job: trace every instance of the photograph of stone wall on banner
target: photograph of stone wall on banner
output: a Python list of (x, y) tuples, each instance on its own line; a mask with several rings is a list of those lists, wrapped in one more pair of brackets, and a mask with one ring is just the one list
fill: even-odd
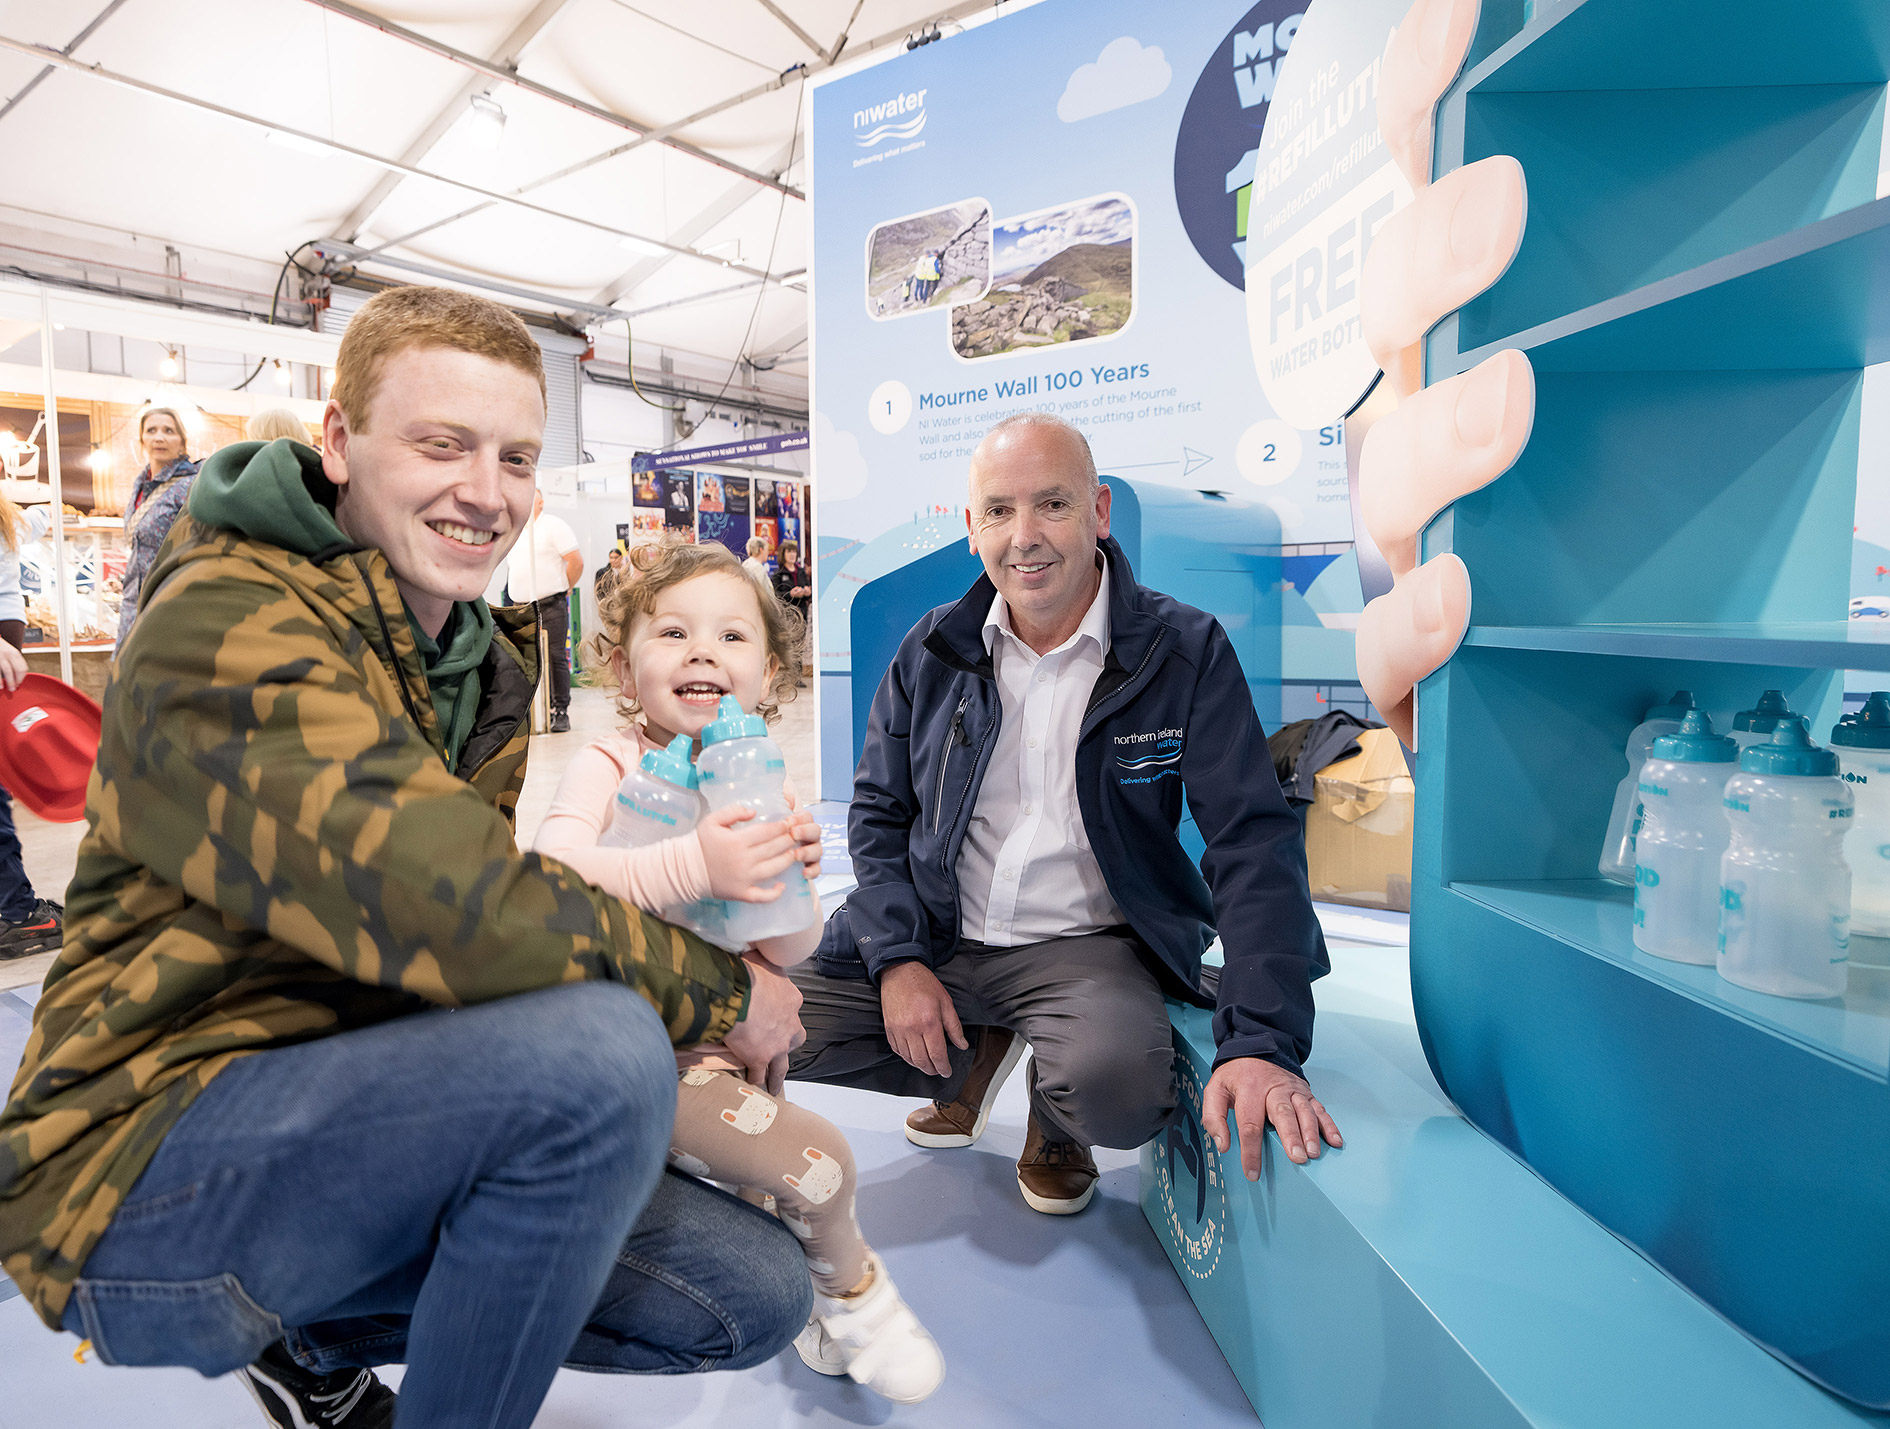
[(870, 317), (884, 320), (971, 301), (983, 295), (991, 283), (991, 209), (985, 200), (975, 199), (881, 223), (870, 232), (866, 246), (866, 305)]
[(951, 346), (959, 358), (976, 359), (1116, 336), (1128, 325), (1134, 310), (1135, 211), (1127, 197), (1111, 193), (997, 222), (993, 229), (991, 290), (983, 299), (953, 308)]

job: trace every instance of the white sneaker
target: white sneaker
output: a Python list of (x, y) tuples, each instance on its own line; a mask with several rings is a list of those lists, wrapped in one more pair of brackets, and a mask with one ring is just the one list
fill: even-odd
[(863, 1386), (896, 1403), (918, 1403), (933, 1393), (944, 1378), (945, 1364), (937, 1344), (900, 1297), (881, 1258), (875, 1252), (869, 1257), (874, 1279), (867, 1292), (853, 1299), (838, 1299), (817, 1293), (813, 1320), (795, 1343), (804, 1362), (817, 1371), (828, 1374), (844, 1373)]
[(846, 1376), (848, 1364), (839, 1349), (826, 1333), (816, 1307), (803, 1330), (795, 1339), (794, 1346), (804, 1364), (815, 1372), (830, 1376)]

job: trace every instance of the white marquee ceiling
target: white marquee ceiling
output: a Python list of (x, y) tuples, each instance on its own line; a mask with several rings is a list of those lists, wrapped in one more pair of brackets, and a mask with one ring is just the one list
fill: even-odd
[[(385, 256), (544, 292), (556, 302), (636, 312), (636, 341), (731, 360), (742, 353), (790, 372), (805, 349), (805, 291), (778, 281), (804, 270), (809, 250), (803, 167), (804, 76), (903, 44), (904, 37), (949, 13), (935, 0), (271, 0), (0, 0), (0, 140), (7, 206), (273, 263), (308, 240), (345, 240)], [(497, 149), (483, 142), (473, 96), (489, 94), (506, 115)], [(967, 0), (952, 10), (963, 18), (986, 4)]]

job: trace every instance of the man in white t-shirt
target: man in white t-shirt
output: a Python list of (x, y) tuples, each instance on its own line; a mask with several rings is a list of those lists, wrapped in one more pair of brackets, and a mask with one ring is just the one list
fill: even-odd
[(508, 559), (506, 586), (513, 603), (535, 603), (541, 627), (547, 634), (551, 733), (569, 732), (570, 726), (568, 713), (570, 682), (568, 649), (569, 593), (582, 574), (583, 560), (577, 538), (571, 527), (559, 517), (543, 515), (543, 493), (534, 497), (533, 520)]

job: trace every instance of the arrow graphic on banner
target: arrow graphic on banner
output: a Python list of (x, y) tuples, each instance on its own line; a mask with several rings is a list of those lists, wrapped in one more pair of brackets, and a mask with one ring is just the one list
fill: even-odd
[(1122, 464), (1116, 463), (1108, 465), (1110, 471), (1124, 471), (1136, 469), (1145, 469), (1178, 465), (1183, 465), (1182, 476), (1188, 476), (1200, 467), (1213, 461), (1214, 457), (1184, 445), (1182, 457), (1165, 461)]

